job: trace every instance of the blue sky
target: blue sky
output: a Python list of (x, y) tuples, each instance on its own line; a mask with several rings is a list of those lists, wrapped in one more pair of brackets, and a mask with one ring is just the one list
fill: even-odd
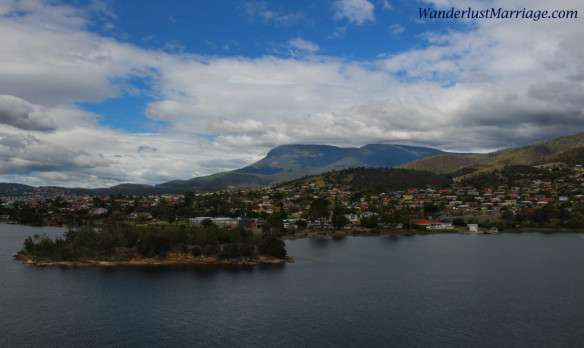
[[(424, 145), (451, 151), (489, 151), (584, 131), (584, 7), (577, 0), (561, 0), (551, 4), (545, 0), (485, 1), (441, 0), (409, 1), (375, 0), (286, 1), (118, 1), (0, 0), (0, 151), (0, 180), (27, 184), (92, 187), (109, 186), (125, 182), (153, 184), (239, 168), (260, 159), (274, 146), (293, 143), (330, 144), (340, 146), (361, 146), (372, 142)], [(560, 10), (578, 11), (578, 19), (419, 19), (420, 7), (441, 10), (459, 9)]]
[[(203, 1), (165, 1), (163, 7), (159, 1), (142, 1), (139, 6), (130, 1), (108, 3), (108, 14), (93, 13), (92, 29), (104, 36), (113, 38), (150, 50), (161, 50), (171, 53), (226, 57), (260, 58), (266, 56), (273, 56), (285, 59), (292, 57), (301, 58), (308, 53), (369, 64), (381, 58), (429, 46), (419, 37), (429, 32), (446, 33), (452, 30), (468, 30), (474, 24), (458, 20), (447, 21), (419, 20), (419, 7), (429, 7), (428, 4), (406, 1), (395, 2), (381, 1), (374, 2), (356, 1), (346, 9), (331, 1)], [(124, 82), (140, 90), (138, 94), (134, 91), (96, 103), (79, 104), (83, 109), (101, 115), (100, 123), (109, 127), (120, 128), (131, 132), (156, 131), (156, 125), (144, 118), (144, 111), (148, 103), (156, 99), (156, 92), (151, 90), (147, 82), (137, 79)]]

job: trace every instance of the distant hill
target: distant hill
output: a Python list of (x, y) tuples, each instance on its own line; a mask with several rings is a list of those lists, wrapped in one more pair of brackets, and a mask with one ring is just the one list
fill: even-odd
[(577, 147), (549, 156), (547, 156), (535, 162), (534, 164), (539, 165), (545, 164), (547, 163), (562, 162), (572, 166), (578, 164), (584, 164), (584, 147)]
[(428, 171), (421, 171), (408, 169), (388, 168), (368, 168), (360, 167), (358, 168), (351, 168), (307, 176), (287, 182), (276, 184), (282, 187), (304, 185), (313, 183), (320, 184), (347, 185), (351, 187), (353, 191), (364, 191), (377, 194), (385, 192), (430, 186), (435, 188), (451, 186), (452, 181), (447, 175), (439, 174)]
[(448, 173), (455, 177), (462, 177), (490, 171), (512, 165), (535, 165), (561, 161), (580, 162), (584, 162), (584, 133), (579, 133), (574, 135), (557, 138), (536, 143), (520, 147), (501, 150), (487, 154), (465, 155), (446, 154), (418, 159), (398, 167), (401, 168), (432, 171), (439, 173)]
[(0, 183), (0, 192), (8, 191), (13, 190), (20, 190), (31, 189), (34, 187), (30, 186), (21, 184), (13, 183)]
[(343, 148), (326, 145), (285, 145), (277, 147), (270, 151), (267, 156), (259, 161), (241, 169), (185, 180), (173, 181), (154, 186), (156, 189), (167, 192), (204, 191), (215, 191), (229, 188), (252, 187), (250, 188), (266, 186), (279, 182), (295, 179), (306, 175), (322, 173), (328, 171), (356, 167), (390, 167), (409, 162), (415, 159), (445, 153), (440, 150), (422, 147), (397, 145), (373, 144), (357, 148)]

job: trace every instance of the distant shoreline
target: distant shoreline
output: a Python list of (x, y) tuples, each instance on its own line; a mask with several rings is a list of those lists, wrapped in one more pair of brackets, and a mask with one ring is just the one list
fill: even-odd
[(558, 233), (584, 233), (584, 230), (575, 229), (534, 228), (505, 229), (495, 234), (489, 232), (489, 230), (485, 229), (474, 232), (469, 231), (465, 228), (463, 228), (448, 230), (424, 230), (390, 229), (378, 229), (379, 233), (371, 231), (375, 229), (358, 229), (336, 230), (321, 230), (301, 231), (294, 234), (286, 235), (282, 237), (285, 240), (291, 240), (307, 238), (338, 237), (336, 238), (347, 237), (372, 236), (400, 236), (423, 235), (454, 234), (467, 234), (490, 235), (518, 233), (547, 233), (551, 234)]

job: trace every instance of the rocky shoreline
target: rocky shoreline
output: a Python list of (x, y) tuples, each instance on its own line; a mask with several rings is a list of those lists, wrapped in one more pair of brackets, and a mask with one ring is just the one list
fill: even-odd
[(294, 262), (293, 258), (289, 257), (282, 259), (265, 256), (259, 256), (255, 258), (227, 258), (221, 259), (214, 257), (202, 256), (198, 256), (176, 253), (169, 253), (163, 258), (154, 257), (152, 258), (136, 257), (126, 260), (117, 260), (83, 259), (72, 261), (56, 261), (35, 259), (24, 253), (20, 252), (14, 255), (14, 259), (22, 261), (26, 264), (38, 267), (56, 266), (73, 268), (82, 267), (92, 267), (139, 266), (139, 267), (148, 266), (247, 266), (270, 265), (279, 265)]

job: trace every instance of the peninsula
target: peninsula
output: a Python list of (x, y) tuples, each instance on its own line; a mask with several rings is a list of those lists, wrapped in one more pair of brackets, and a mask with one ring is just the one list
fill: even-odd
[(243, 229), (237, 230), (221, 228), (209, 221), (201, 225), (141, 225), (122, 223), (104, 226), (98, 229), (89, 226), (67, 230), (64, 235), (53, 239), (44, 234), (25, 238), (23, 249), (15, 255), (15, 259), (37, 266), (50, 266), (54, 265), (75, 267), (82, 266), (141, 266), (230, 265), (237, 266), (271, 264), (282, 264), (293, 260), (287, 256), (283, 241), (276, 236), (269, 234), (256, 235)]

